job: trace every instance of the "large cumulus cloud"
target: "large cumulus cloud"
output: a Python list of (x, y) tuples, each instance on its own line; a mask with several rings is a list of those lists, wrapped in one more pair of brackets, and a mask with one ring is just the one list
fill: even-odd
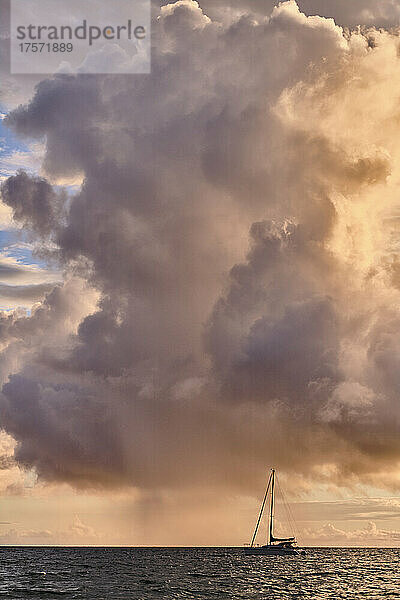
[(2, 427), (17, 439), (16, 459), (49, 480), (66, 480), (78, 486), (95, 485), (181, 486), (195, 483), (253, 488), (268, 463), (310, 478), (351, 485), (357, 478), (396, 488), (399, 455), (397, 402), (399, 346), (396, 340), (399, 295), (394, 237), (399, 150), (394, 130), (398, 128), (398, 35), (382, 31), (346, 33), (330, 19), (302, 14), (294, 1), (282, 3), (267, 16), (244, 14), (222, 23), (209, 17), (195, 1), (183, 0), (163, 7), (154, 24), (154, 52), (151, 76), (60, 76), (40, 82), (32, 99), (9, 114), (6, 122), (17, 134), (46, 140), (44, 168), (50, 178), (83, 175), (85, 183), (71, 200), (44, 181), (21, 172), (4, 184), (3, 197), (48, 256), (63, 267), (66, 283), (53, 291), (31, 316), (7, 315), (2, 320)]
[[(334, 19), (337, 24), (347, 27), (353, 28), (357, 26), (390, 27), (399, 27), (400, 8), (396, 0), (303, 0), (299, 0), (298, 4), (302, 12), (309, 16), (316, 15)], [(216, 20), (229, 20), (241, 14), (248, 13), (258, 16), (269, 16), (275, 7), (280, 4), (280, 0), (237, 0), (233, 2), (229, 0), (200, 0), (199, 3), (206, 13)], [(154, 4), (159, 6), (159, 2), (155, 0)], [(167, 0), (160, 3), (167, 4)]]

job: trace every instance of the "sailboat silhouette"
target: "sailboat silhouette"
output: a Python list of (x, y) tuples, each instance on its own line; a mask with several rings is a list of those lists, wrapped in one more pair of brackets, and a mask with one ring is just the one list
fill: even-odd
[[(296, 555), (305, 554), (305, 550), (301, 550), (296, 547), (297, 542), (295, 537), (279, 538), (274, 536), (274, 520), (275, 498), (275, 482), (276, 476), (275, 469), (271, 469), (265, 494), (262, 503), (258, 518), (250, 546), (245, 548), (245, 554), (248, 555), (274, 556), (281, 555)], [(261, 546), (255, 545), (255, 541), (264, 511), (268, 498), (268, 494), (271, 489), (269, 508), (267, 534), (267, 544)]]

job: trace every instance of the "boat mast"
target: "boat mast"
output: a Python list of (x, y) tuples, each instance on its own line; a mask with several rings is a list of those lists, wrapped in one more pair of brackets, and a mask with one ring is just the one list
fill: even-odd
[(271, 544), (273, 540), (273, 527), (274, 505), (274, 499), (275, 477), (275, 469), (271, 469), (271, 500), (270, 507), (269, 528), (269, 544)]
[(267, 498), (270, 485), (271, 484), (272, 472), (271, 473), (269, 477), (267, 486), (266, 490), (261, 507), (257, 522), (255, 529), (250, 546), (251, 547), (253, 547), (254, 543), (258, 530), (263, 513), (265, 506)]

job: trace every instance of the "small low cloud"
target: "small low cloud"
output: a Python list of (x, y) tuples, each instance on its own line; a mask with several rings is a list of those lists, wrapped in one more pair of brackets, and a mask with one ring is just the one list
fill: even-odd
[(5, 307), (9, 310), (18, 306), (27, 306), (29, 307), (33, 304), (42, 300), (54, 287), (54, 283), (47, 283), (31, 285), (8, 285), (0, 283), (0, 304), (4, 308)]
[(0, 544), (5, 545), (56, 545), (60, 544), (65, 545), (91, 545), (102, 542), (102, 537), (91, 527), (84, 524), (78, 516), (75, 516), (74, 521), (64, 530), (39, 529), (19, 527), (12, 527), (4, 532), (0, 532)]
[(399, 547), (400, 543), (400, 531), (396, 530), (389, 530), (378, 528), (374, 522), (367, 522), (364, 528), (348, 530), (341, 529), (330, 523), (328, 523), (319, 529), (303, 529), (302, 536), (306, 545), (341, 546), (362, 546), (369, 547), (374, 546), (391, 547)]

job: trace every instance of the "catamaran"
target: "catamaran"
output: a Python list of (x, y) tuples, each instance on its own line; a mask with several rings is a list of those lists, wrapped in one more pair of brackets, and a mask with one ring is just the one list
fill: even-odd
[[(305, 554), (305, 550), (301, 550), (296, 547), (296, 537), (281, 538), (275, 537), (273, 532), (274, 520), (275, 496), (275, 469), (271, 469), (266, 490), (261, 507), (255, 529), (250, 546), (245, 547), (245, 555), (276, 556), (287, 555), (296, 555)], [(266, 545), (255, 545), (255, 541), (267, 501), (269, 490), (271, 490), (270, 496), (267, 532), (267, 541)]]

